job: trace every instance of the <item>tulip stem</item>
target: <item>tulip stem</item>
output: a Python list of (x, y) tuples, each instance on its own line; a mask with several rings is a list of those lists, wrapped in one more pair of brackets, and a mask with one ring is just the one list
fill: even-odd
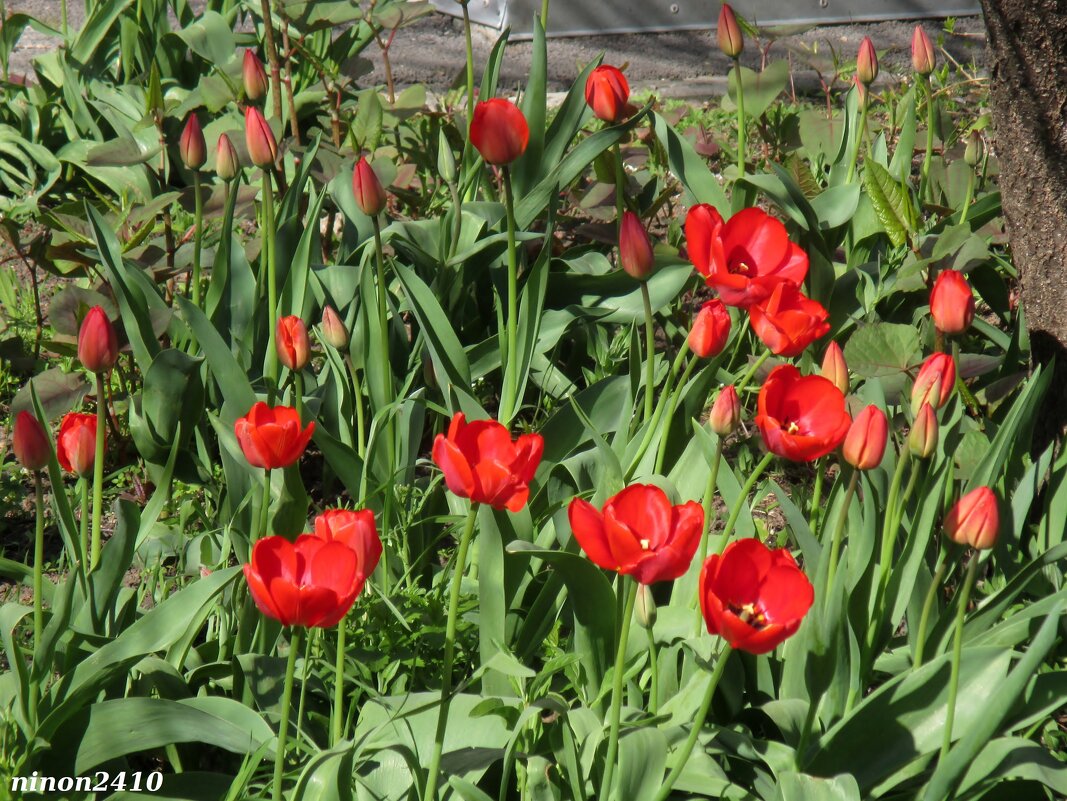
[(273, 395), (277, 384), (278, 364), (276, 349), (277, 303), (277, 284), (275, 250), (275, 216), (272, 184), (270, 170), (264, 167), (262, 174), (264, 229), (262, 240), (262, 247), (265, 253), (261, 253), (261, 257), (266, 259), (268, 294), (268, 338), (267, 353), (268, 403), (273, 405)]
[(918, 465), (912, 470), (907, 487), (902, 498), (899, 492), (904, 470), (911, 457), (911, 450), (906, 448), (901, 453), (892, 481), (888, 498), (886, 519), (883, 532), (876, 600), (876, 621), (880, 619), (891, 572), (894, 547), (901, 520), (902, 510), (906, 505), (913, 491), (920, 470)]
[(695, 746), (711, 705), (715, 691), (722, 677), (732, 649), (728, 644), (719, 656), (707, 688), (687, 739), (678, 754), (678, 759), (654, 797), (654, 801), (664, 801), (668, 798), (675, 783), (683, 771)]
[(845, 182), (846, 184), (851, 183), (856, 171), (860, 151), (866, 128), (868, 113), (868, 102), (867, 91), (865, 88), (861, 95), (861, 108), (859, 124)]
[(651, 422), (653, 414), (655, 364), (655, 335), (653, 311), (647, 281), (641, 281), (641, 291), (645, 315), (645, 333), (647, 357), (646, 367), (644, 411), (644, 420)]
[(925, 597), (916, 635), (916, 647), (913, 665), (914, 669), (921, 667), (923, 660), (926, 635), (931, 611), (945, 574), (948, 562), (943, 553)]
[(265, 468), (262, 495), (257, 530), (252, 532), (251, 543), (267, 535), (267, 531), (269, 519), (269, 511), (271, 492), (271, 468)]
[(428, 770), (426, 789), (423, 795), (423, 801), (435, 801), (437, 788), (438, 776), (446, 731), (451, 698), (453, 666), (458, 613), (461, 594), (461, 587), (467, 555), (473, 532), (479, 506), (478, 502), (472, 502), (461, 536), (455, 560), (451, 585), (445, 635), (445, 647), (442, 668), (442, 682), (434, 746)]
[(475, 103), (474, 98), (474, 62), (472, 38), (472, 28), (467, 1), (461, 1), (464, 27), (466, 62), (467, 130), (464, 138), (469, 143), (469, 131), (472, 120)]
[(960, 225), (966, 222), (969, 210), (973, 200), (975, 181), (974, 169), (968, 170), (968, 177), (965, 198), (960, 214)]
[[(668, 395), (680, 368), (683, 360), (689, 351), (688, 341), (685, 341), (675, 359), (665, 386), (664, 392), (657, 407), (652, 421), (646, 428), (640, 444), (626, 472), (626, 481), (629, 481), (648, 448), (655, 433), (658, 429), (658, 423), (666, 409)], [(685, 376), (687, 377), (690, 371), (686, 370)], [(684, 377), (681, 386), (686, 382)]]
[(543, 29), (547, 31), (548, 21), (548, 16), (550, 0), (542, 0), (541, 10), (541, 14), (540, 16)]
[[(395, 400), (392, 366), (390, 355), (387, 298), (387, 289), (384, 252), (381, 235), (381, 225), (378, 216), (374, 215), (372, 219), (374, 232), (377, 284), (378, 321), (381, 335), (380, 348), (382, 383), (385, 389), (387, 405)], [(383, 541), (391, 528), (392, 508), (390, 502), (395, 469), (396, 439), (394, 415), (390, 413), (386, 418), (385, 438), (387, 451), (386, 460), (388, 478), (382, 524), (382, 537)], [(382, 556), (382, 571), (383, 591), (388, 594), (391, 582), (389, 569), (388, 548), (384, 546)]]
[(516, 224), (514, 208), (514, 198), (510, 170), (509, 166), (503, 166), (503, 177), (507, 218), (508, 248), (507, 298), (506, 323), (506, 359), (504, 365), (504, 389), (500, 412), (500, 422), (506, 426), (510, 421), (519, 405), (518, 390), (518, 357), (517, 318), (518, 314), (517, 287), (518, 258), (516, 242)]
[(106, 404), (103, 379), (103, 374), (96, 373), (97, 419), (96, 442), (93, 481), (93, 505), (92, 510), (90, 571), (95, 568), (99, 560), (101, 548), (101, 525), (103, 480), (106, 426)]
[(936, 107), (934, 101), (934, 94), (929, 76), (921, 76), (920, 79), (923, 85), (927, 99), (927, 123), (925, 152), (921, 170), (919, 195), (920, 203), (927, 198), (929, 190), (929, 174), (932, 161), (932, 156)]
[(813, 536), (818, 536), (818, 530), (821, 520), (821, 505), (825, 473), (824, 458), (820, 457), (814, 461), (815, 477), (811, 505), (811, 516), (809, 526)]
[(757, 371), (766, 361), (771, 355), (770, 349), (764, 349), (760, 356), (750, 366), (740, 381), (736, 386), (736, 392), (741, 399), (743, 391), (747, 385), (752, 379)]
[(278, 738), (275, 760), (272, 801), (283, 801), (282, 787), (286, 741), (288, 729), (296, 660), (300, 648), (303, 632), (300, 627), (293, 627), (290, 642), (280, 710)]
[(833, 532), (825, 585), (823, 595), (823, 603), (828, 605), (836, 571), (845, 527), (847, 523), (849, 508), (857, 488), (860, 470), (853, 470), (836, 524)]
[(356, 441), (357, 453), (361, 459), (365, 459), (366, 448), (364, 412), (362, 398), (361, 386), (357, 371), (350, 353), (345, 353), (344, 358), (350, 373), (353, 389), (353, 402), (355, 409)]
[(658, 686), (659, 672), (655, 638), (652, 625), (646, 626), (650, 663), (650, 690), (649, 711), (654, 716), (658, 714)]
[(199, 169), (194, 169), (193, 173), (194, 189), (194, 240), (192, 286), (192, 303), (199, 308), (201, 304), (201, 290), (200, 286), (201, 272), (202, 231), (203, 213), (203, 203), (201, 195), (201, 178)]
[(621, 243), (621, 236), (622, 222), (624, 214), (625, 185), (626, 185), (624, 166), (621, 153), (621, 146), (617, 143), (613, 146), (615, 177), (615, 182), (616, 230), (616, 241)]
[(300, 370), (293, 370), (294, 407), (302, 423), (306, 423), (303, 401), (304, 395), (304, 379)]
[(344, 719), (344, 665), (346, 630), (346, 617), (342, 618), (338, 625), (336, 649), (334, 700), (331, 719), (331, 747), (335, 747), (342, 739)]
[(719, 435), (702, 503), (704, 510), (704, 519), (700, 547), (700, 566), (707, 560), (709, 535), (714, 513), (714, 498), (717, 485), (717, 477), (724, 447), (725, 437)]
[[(672, 380), (677, 371), (672, 368), (672, 373), (664, 390), (666, 397), (662, 399), (655, 413), (660, 414), (665, 400), (667, 404), (666, 419), (668, 423), (661, 433), (654, 470), (655, 474), (661, 473), (665, 457), (666, 447), (668, 439), (667, 435), (670, 422), (673, 418), (681, 393), (689, 379), (700, 357), (694, 355), (689, 361), (679, 382), (672, 387)], [(681, 355), (688, 351), (688, 339), (680, 354)], [(654, 418), (650, 427), (656, 425), (658, 418)]]
[(736, 87), (738, 131), (737, 163), (738, 173), (738, 179), (743, 178), (745, 174), (746, 148), (746, 125), (743, 84), (739, 57), (734, 57), (734, 70), (736, 78)]
[(89, 554), (89, 520), (91, 512), (89, 502), (89, 482), (87, 477), (81, 476), (78, 480), (80, 495), (81, 514), (79, 524), (79, 539), (81, 547), (80, 557), (81, 561), (80, 568), (84, 578), (87, 574), (87, 569)]
[(964, 623), (968, 602), (976, 577), (978, 562), (978, 553), (973, 553), (969, 559), (963, 585), (960, 591), (956, 618), (945, 725), (939, 759), (944, 760), (951, 746), (952, 734), (959, 680)]
[(718, 551), (720, 555), (728, 542), (743, 508), (747, 503), (748, 496), (758, 480), (774, 458), (774, 454), (769, 451), (754, 469), (743, 486), (726, 522)]
[[(617, 752), (621, 714), (622, 697), (624, 688), (626, 647), (638, 590), (638, 582), (631, 581), (627, 590), (623, 616), (620, 622), (618, 648), (614, 667), (612, 697), (610, 711), (609, 734), (603, 780), (598, 798), (603, 799), (611, 798), (611, 790)], [(620, 574), (620, 579), (625, 580)]]
[[(40, 470), (35, 470), (34, 475), (35, 499), (35, 511), (36, 515), (35, 526), (33, 580), (33, 594), (34, 602), (33, 613), (34, 635), (34, 667), (38, 668), (37, 661), (42, 658), (39, 651), (43, 629), (43, 607), (42, 603), (44, 547), (44, 512), (42, 480)], [(37, 720), (37, 705), (39, 694), (38, 682), (30, 680), (30, 708), (33, 719)]]

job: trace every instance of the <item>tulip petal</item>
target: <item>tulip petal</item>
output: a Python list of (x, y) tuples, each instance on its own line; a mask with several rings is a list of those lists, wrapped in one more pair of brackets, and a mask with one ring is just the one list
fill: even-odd
[(760, 589), (760, 606), (767, 620), (774, 624), (787, 625), (802, 619), (814, 602), (814, 591), (810, 582), (800, 569), (794, 565), (790, 567), (784, 566), (775, 566), (766, 574)]
[(446, 484), (455, 495), (466, 498), (471, 498), (475, 490), (475, 480), (470, 466), (462, 452), (454, 443), (443, 435), (439, 434), (435, 439), (432, 451), (433, 460), (443, 472)]
[(244, 564), (243, 570), (249, 589), (250, 594), (255, 604), (260, 611), (270, 618), (281, 621), (282, 613), (277, 607), (268, 589), (261, 576), (254, 570), (250, 564)]
[(786, 261), (790, 244), (787, 231), (782, 223), (759, 208), (753, 207), (741, 210), (727, 221), (722, 232), (723, 248), (727, 263), (732, 266), (743, 263), (756, 270), (757, 275), (775, 274)]
[(618, 565), (608, 546), (605, 535), (602, 514), (588, 502), (579, 498), (574, 498), (568, 506), (568, 517), (573, 535), (592, 562), (605, 569), (616, 570)]

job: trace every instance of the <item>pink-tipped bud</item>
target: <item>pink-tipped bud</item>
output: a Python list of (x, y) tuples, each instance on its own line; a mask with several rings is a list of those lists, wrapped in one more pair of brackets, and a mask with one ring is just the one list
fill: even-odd
[(335, 349), (343, 351), (349, 343), (349, 332), (336, 311), (331, 306), (326, 306), (323, 311), (322, 320), (323, 339)]
[(884, 412), (876, 406), (870, 404), (855, 417), (842, 445), (842, 453), (847, 463), (859, 470), (870, 470), (880, 465), (885, 451), (888, 434), (888, 423)]
[(711, 358), (721, 353), (725, 346), (729, 337), (731, 325), (731, 320), (726, 306), (719, 299), (713, 299), (703, 304), (696, 317), (688, 337), (688, 343), (690, 348), (694, 353), (702, 358)]
[(955, 542), (978, 549), (989, 549), (995, 545), (999, 532), (999, 514), (997, 498), (992, 489), (986, 486), (981, 486), (961, 497), (948, 513), (943, 524), (946, 535)]
[(744, 47), (744, 41), (742, 32), (732, 8), (729, 4), (724, 3), (720, 11), (717, 27), (717, 39), (720, 50), (727, 56), (734, 59), (738, 58)]
[(277, 158), (277, 144), (272, 130), (260, 111), (252, 106), (247, 106), (245, 112), (245, 126), (246, 146), (253, 164), (258, 167), (265, 169), (272, 168)]
[(183, 162), (188, 169), (196, 170), (203, 166), (206, 161), (206, 142), (197, 116), (194, 111), (188, 118), (180, 139), (180, 155)]
[(871, 85), (877, 77), (879, 69), (877, 55), (872, 41), (869, 36), (865, 36), (859, 48), (857, 59), (857, 65), (856, 74), (859, 80), (865, 87)]
[(838, 344), (832, 341), (825, 352), (821, 367), (821, 376), (832, 382), (842, 394), (848, 395), (850, 386), (847, 364), (842, 350)]
[(303, 321), (297, 316), (286, 316), (278, 320), (276, 335), (276, 347), (279, 360), (288, 369), (296, 371), (302, 370), (308, 363), (310, 355), (310, 344), (307, 329)]
[(263, 64), (251, 49), (245, 49), (242, 74), (245, 96), (250, 102), (257, 102), (266, 95), (268, 88), (268, 79)]
[(229, 137), (225, 133), (220, 135), (217, 146), (215, 169), (218, 176), (225, 181), (233, 180), (237, 175), (240, 169), (239, 157), (235, 147)]
[(923, 404), (928, 402), (935, 410), (941, 408), (947, 401), (955, 387), (956, 373), (955, 363), (950, 355), (943, 353), (935, 353), (926, 360), (920, 369), (912, 389), (911, 398), (912, 413), (917, 415)]
[(912, 63), (914, 71), (918, 74), (925, 76), (929, 75), (934, 69), (936, 64), (936, 55), (931, 40), (921, 25), (916, 25), (914, 31), (911, 45)]
[(361, 157), (354, 168), (353, 177), (353, 191), (357, 204), (362, 212), (368, 216), (375, 217), (385, 209), (387, 200), (386, 192), (373, 169), (365, 157)]
[(620, 232), (619, 247), (619, 259), (622, 269), (632, 277), (638, 280), (644, 280), (651, 274), (654, 267), (654, 257), (652, 245), (647, 232), (637, 215), (630, 211), (624, 211)]
[(17, 460), (23, 467), (32, 472), (39, 471), (47, 465), (50, 452), (50, 445), (48, 436), (36, 417), (24, 410), (16, 416), (13, 435), (13, 449)]
[(115, 364), (118, 357), (118, 346), (116, 332), (106, 313), (102, 307), (94, 306), (83, 319), (79, 330), (77, 351), (79, 360), (88, 371), (95, 374), (107, 373)]
[(947, 268), (939, 273), (930, 294), (930, 311), (936, 328), (946, 334), (950, 335), (963, 333), (969, 328), (975, 315), (976, 307), (974, 296), (968, 281), (961, 272)]
[(933, 407), (928, 402), (923, 404), (908, 435), (908, 446), (911, 453), (918, 458), (927, 459), (933, 454), (937, 446), (939, 438), (939, 427)]
[(725, 437), (734, 431), (740, 423), (740, 416), (741, 412), (739, 398), (733, 385), (728, 385), (721, 390), (712, 407), (709, 418), (709, 424), (713, 431), (721, 437)]

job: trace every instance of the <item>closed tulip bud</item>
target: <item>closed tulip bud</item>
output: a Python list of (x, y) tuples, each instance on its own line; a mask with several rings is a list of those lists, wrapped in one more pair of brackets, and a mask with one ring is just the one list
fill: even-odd
[(908, 446), (911, 453), (918, 458), (927, 459), (933, 454), (937, 446), (939, 437), (939, 427), (934, 410), (928, 402), (923, 404), (908, 435)]
[(694, 353), (702, 358), (711, 358), (720, 354), (728, 341), (731, 325), (731, 319), (725, 305), (719, 299), (714, 299), (703, 304), (695, 319), (688, 336), (688, 343), (690, 348)]
[(251, 49), (245, 49), (242, 74), (245, 96), (250, 102), (257, 102), (266, 95), (268, 88), (268, 79), (263, 64)]
[(911, 46), (912, 60), (913, 67), (916, 73), (925, 76), (929, 75), (934, 70), (936, 63), (936, 57), (931, 40), (921, 25), (915, 25)]
[(357, 204), (362, 212), (368, 216), (375, 217), (383, 211), (386, 206), (387, 198), (385, 190), (373, 169), (365, 157), (361, 157), (354, 168), (353, 177), (353, 191)]
[(528, 124), (521, 110), (508, 100), (500, 97), (476, 103), (470, 127), (470, 140), (486, 162), (495, 165), (507, 165), (519, 158), (525, 152), (529, 138)]
[(455, 156), (443, 128), (442, 128), (439, 135), (439, 141), (437, 167), (439, 173), (441, 177), (446, 183), (450, 184), (456, 180), (457, 174)]
[(600, 65), (589, 74), (585, 88), (585, 99), (597, 118), (610, 123), (618, 122), (626, 117), (630, 88), (625, 76), (618, 68), (610, 65)]
[(236, 149), (229, 137), (225, 134), (221, 134), (217, 143), (215, 170), (217, 175), (225, 181), (233, 180), (237, 175), (240, 169), (240, 162)]
[(947, 536), (956, 543), (970, 546), (976, 549), (988, 549), (994, 546), (999, 534), (999, 513), (996, 495), (988, 486), (981, 486), (961, 497), (949, 512), (944, 521), (944, 529)]
[(206, 142), (197, 116), (194, 112), (188, 118), (180, 139), (180, 155), (183, 163), (188, 169), (196, 170), (203, 166), (206, 161)]
[(931, 315), (937, 329), (948, 335), (963, 333), (969, 328), (975, 315), (976, 304), (971, 288), (963, 274), (956, 270), (946, 269), (939, 274), (930, 293), (930, 307)]
[(865, 36), (859, 48), (857, 59), (857, 65), (856, 74), (860, 82), (865, 86), (870, 86), (877, 77), (879, 69), (877, 55), (873, 43), (869, 37)]
[(118, 357), (118, 346), (116, 332), (103, 307), (95, 306), (87, 313), (80, 326), (77, 350), (79, 360), (88, 371), (95, 374), (107, 373), (115, 364)]
[(888, 434), (888, 423), (884, 412), (876, 406), (870, 404), (856, 416), (843, 442), (842, 453), (847, 463), (859, 470), (870, 470), (875, 468), (881, 463), (886, 446)]
[(648, 629), (652, 629), (657, 619), (657, 607), (650, 588), (648, 584), (638, 584), (638, 590), (635, 605), (635, 616), (638, 623), (642, 628)]
[(632, 277), (638, 280), (644, 280), (651, 274), (654, 267), (654, 256), (651, 242), (647, 232), (637, 215), (630, 211), (625, 211), (620, 229), (619, 250), (619, 262), (623, 270)]
[(744, 44), (743, 35), (732, 7), (724, 2), (720, 11), (717, 27), (717, 39), (720, 50), (730, 58), (737, 59), (743, 50)]
[(850, 386), (847, 364), (841, 348), (836, 342), (831, 342), (824, 355), (821, 367), (821, 376), (832, 382), (844, 395), (848, 394)]
[(331, 346), (340, 351), (345, 349), (349, 341), (349, 333), (343, 322), (335, 310), (331, 306), (326, 306), (323, 311), (322, 322), (323, 337)]
[(973, 168), (981, 164), (985, 156), (985, 146), (984, 139), (980, 131), (976, 130), (972, 130), (968, 136), (964, 155), (965, 163)]
[(277, 158), (277, 143), (270, 127), (260, 111), (254, 107), (250, 106), (245, 109), (245, 127), (246, 145), (252, 162), (255, 166), (265, 169), (272, 168)]
[(65, 415), (61, 422), (56, 438), (56, 449), (57, 461), (65, 471), (86, 477), (93, 471), (95, 460), (97, 429), (97, 420), (96, 415), (72, 412)]
[(300, 318), (295, 316), (286, 316), (278, 320), (276, 335), (276, 347), (279, 360), (288, 369), (296, 371), (302, 370), (308, 363), (310, 355), (310, 344), (306, 326)]
[(712, 407), (709, 418), (709, 424), (713, 431), (722, 438), (730, 434), (740, 425), (740, 402), (734, 386), (730, 384), (721, 390)]
[(916, 416), (924, 403), (929, 403), (935, 410), (941, 408), (947, 401), (955, 386), (956, 376), (955, 363), (950, 355), (942, 353), (935, 353), (928, 358), (920, 369), (912, 389), (911, 398), (912, 411)]
[(23, 467), (32, 472), (39, 471), (47, 465), (50, 452), (50, 443), (47, 435), (37, 418), (24, 409), (16, 416), (13, 434), (13, 450), (17, 460)]

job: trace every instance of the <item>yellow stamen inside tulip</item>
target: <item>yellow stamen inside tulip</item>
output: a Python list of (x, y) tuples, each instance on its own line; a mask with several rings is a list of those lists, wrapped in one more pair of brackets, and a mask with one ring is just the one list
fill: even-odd
[(642, 539), (638, 541), (640, 545), (643, 550), (648, 550), (650, 545), (650, 540), (646, 539)]
[(796, 434), (799, 430), (799, 425), (795, 422), (791, 421), (786, 424), (785, 429), (787, 433), (792, 434)]
[(768, 623), (764, 614), (757, 607), (753, 602), (739, 607), (731, 607), (731, 610), (745, 623), (758, 630), (766, 627)]

